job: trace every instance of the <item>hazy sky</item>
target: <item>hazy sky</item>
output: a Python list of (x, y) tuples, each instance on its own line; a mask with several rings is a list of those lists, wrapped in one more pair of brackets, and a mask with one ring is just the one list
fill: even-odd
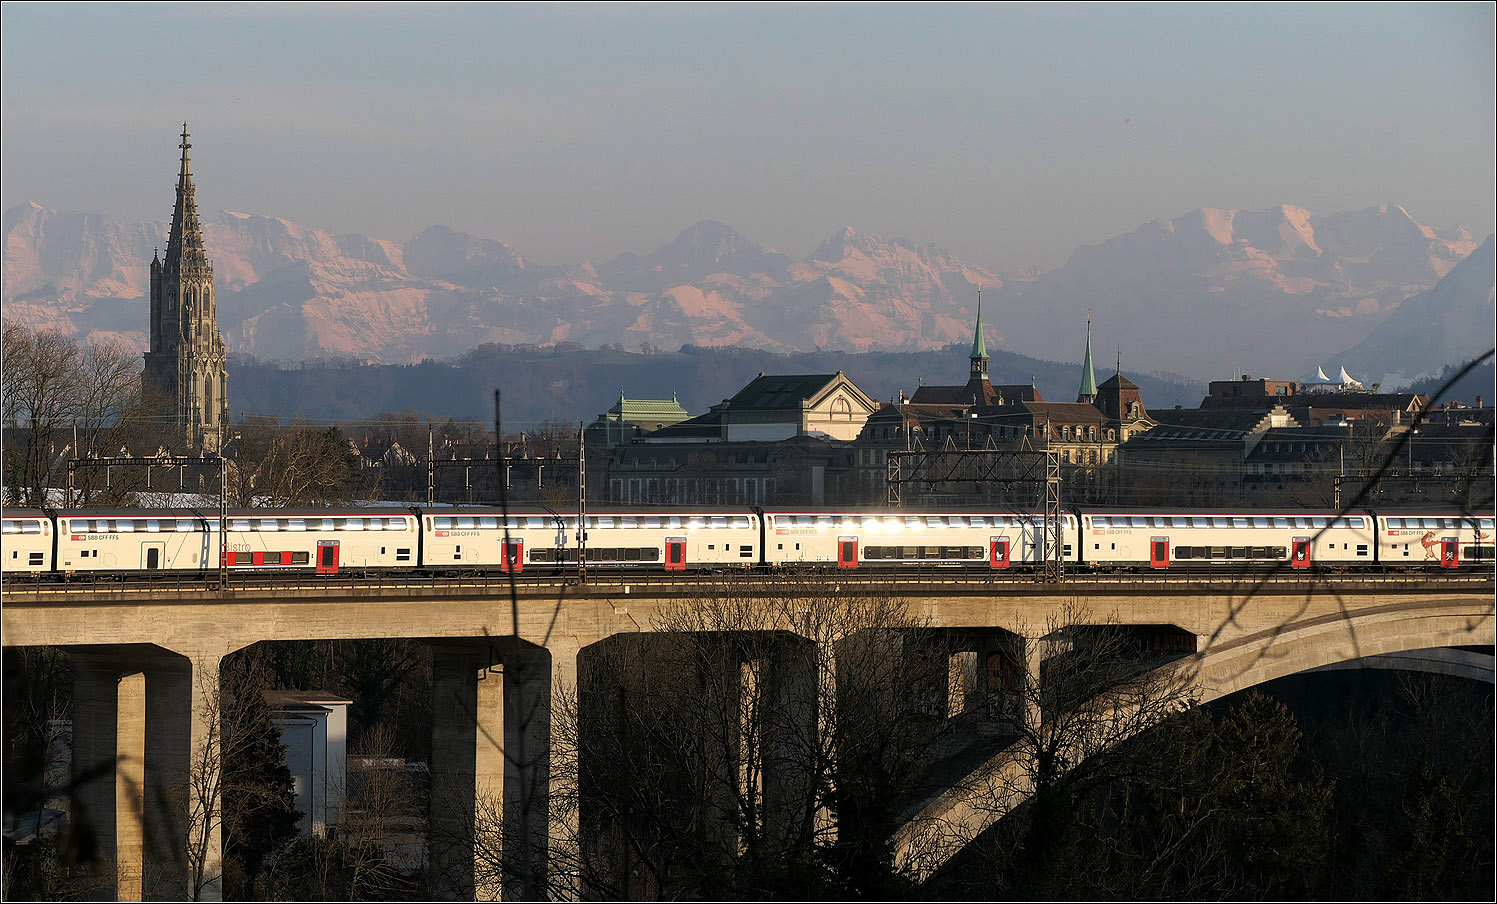
[(934, 243), (987, 267), (1058, 266), (1072, 250), (1202, 206), (1258, 209), (1289, 202), (1323, 213), (1397, 201), (1422, 223), (1486, 234), (1494, 229), (1494, 5), (1168, 6), (851, 5), (719, 6), (58, 5), (5, 2), (0, 15), (0, 118), (5, 209), (31, 199), (51, 208), (102, 213), (122, 222), (169, 218), (182, 120), (190, 122), (201, 210), (235, 209), (399, 241), (435, 222), (504, 241), (535, 262), (562, 263), (652, 250), (701, 218), (717, 219), (793, 257), (804, 257), (841, 226)]

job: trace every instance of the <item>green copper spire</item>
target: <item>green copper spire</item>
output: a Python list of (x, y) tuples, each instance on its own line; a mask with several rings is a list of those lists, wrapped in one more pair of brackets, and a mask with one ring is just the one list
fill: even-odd
[(1090, 335), (1090, 320), (1091, 316), (1089, 311), (1087, 321), (1087, 327), (1085, 353), (1082, 368), (1081, 382), (1077, 402), (1088, 403), (1094, 401), (1097, 394), (1097, 385), (1095, 380)]
[(981, 285), (978, 289), (978, 296), (977, 317), (973, 345), (969, 358), (971, 362), (970, 375), (975, 378), (986, 378), (988, 356), (985, 347), (983, 323), (981, 309)]

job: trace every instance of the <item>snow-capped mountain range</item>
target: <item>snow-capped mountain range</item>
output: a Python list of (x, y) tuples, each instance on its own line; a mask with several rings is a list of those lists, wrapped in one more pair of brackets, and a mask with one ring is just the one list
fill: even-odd
[[(1407, 300), (1431, 289), (1478, 245), (1461, 228), (1437, 233), (1392, 204), (1363, 211), (1319, 216), (1289, 205), (1259, 212), (1203, 209), (1077, 251), (1056, 271), (1003, 280), (938, 248), (842, 229), (801, 261), (755, 242), (718, 222), (701, 221), (649, 255), (625, 254), (607, 262), (545, 267), (529, 263), (508, 244), (434, 226), (403, 242), (345, 235), (266, 216), (221, 212), (203, 223), (217, 282), (220, 326), (231, 351), (272, 360), (347, 357), (386, 364), (457, 355), (483, 342), (674, 347), (681, 345), (741, 345), (782, 351), (924, 349), (969, 341), (980, 283), (990, 343), (1029, 355), (1064, 360), (1079, 359), (1084, 317), (1093, 309), (1096, 347), (1121, 346), (1125, 369), (1179, 371), (1210, 378), (1237, 371), (1296, 374), (1361, 342)], [(166, 239), (166, 222), (119, 224), (95, 214), (58, 213), (31, 202), (4, 212), (4, 318), (144, 350), (149, 260)], [(1414, 366), (1392, 361), (1387, 373), (1437, 370), (1455, 356)]]

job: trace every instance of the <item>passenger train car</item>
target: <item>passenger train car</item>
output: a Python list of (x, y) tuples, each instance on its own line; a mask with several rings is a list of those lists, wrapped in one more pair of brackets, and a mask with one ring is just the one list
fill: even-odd
[[(212, 574), (222, 566), (236, 573), (491, 572), (554, 575), (576, 569), (580, 553), (589, 568), (623, 573), (799, 568), (838, 570), (999, 572), (1033, 570), (1043, 565), (1044, 519), (1039, 514), (989, 511), (787, 510), (757, 508), (595, 512), (586, 515), (533, 508), (505, 512), (492, 507), (385, 507), (323, 509), (235, 509), (226, 514), (221, 543), (219, 512), (187, 509), (11, 509), (4, 511), (0, 569), (7, 578), (83, 575)], [(1298, 570), (1381, 570), (1492, 569), (1494, 518), (1431, 510), (1347, 512), (1118, 510), (1088, 508), (1062, 514), (1062, 559), (1070, 569), (1108, 571), (1237, 571), (1283, 567)]]

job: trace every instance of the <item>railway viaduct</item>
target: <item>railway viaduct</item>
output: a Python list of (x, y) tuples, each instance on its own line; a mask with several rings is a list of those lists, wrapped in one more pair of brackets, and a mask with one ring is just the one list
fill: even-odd
[[(462, 802), (431, 811), (431, 861), (450, 879), (446, 894), (461, 899), (497, 897), (501, 891), (474, 858), (471, 804), (501, 788), (508, 821), (522, 792), (537, 801), (527, 854), (543, 869), (548, 837), (562, 837), (542, 823), (574, 818), (547, 807), (552, 689), (575, 686), (582, 651), (615, 635), (650, 631), (661, 608), (702, 588), (680, 580), (520, 584), (513, 598), (504, 580), (411, 583), (343, 578), (318, 583), (34, 585), (7, 582), (3, 612), (3, 645), (62, 647), (74, 661), (72, 813), (91, 822), (117, 899), (219, 897), (220, 832), (213, 818), (217, 795), (185, 795), (196, 758), (217, 738), (217, 685), (222, 658), (260, 641), (411, 638), (434, 645), (432, 799)], [(1427, 581), (1421, 578), (1294, 578), (1246, 584), (1148, 576), (1129, 578), (1078, 577), (1059, 585), (1019, 580), (948, 579), (876, 585), (839, 574), (831, 592), (895, 594), (932, 628), (971, 638), (1010, 638), (1031, 685), (1038, 682), (1048, 634), (1083, 612), (1086, 623), (1148, 627), (1179, 637), (1183, 655), (1161, 668), (1187, 673), (1200, 703), (1289, 674), (1350, 663), (1441, 669), (1491, 679), (1494, 632), (1492, 574)], [(1025, 794), (1013, 757), (1000, 753), (930, 801), (896, 838), (902, 860), (919, 874), (929, 874)], [(781, 593), (773, 581), (758, 580), (737, 592)], [(183, 837), (198, 845), (196, 858), (184, 855)]]

